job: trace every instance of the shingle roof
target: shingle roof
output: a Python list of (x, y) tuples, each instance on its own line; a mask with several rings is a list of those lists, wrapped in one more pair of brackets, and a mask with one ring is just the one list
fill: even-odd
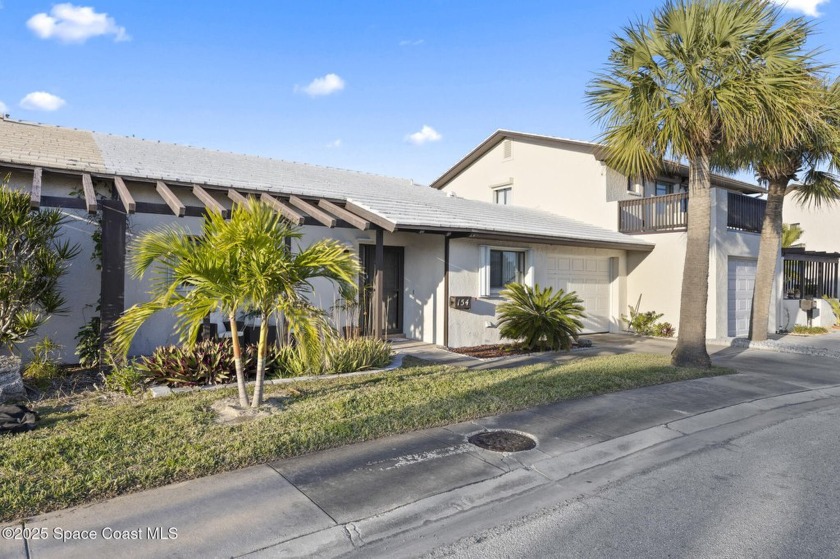
[(654, 245), (636, 238), (551, 213), (520, 207), (499, 205), (451, 197), (438, 190), (416, 185), (410, 180), (179, 145), (43, 125), (0, 120), (0, 162), (185, 183), (194, 183), (247, 190), (327, 198), (352, 202), (389, 220), (400, 229), (435, 229), (518, 236), (535, 239), (594, 243), (602, 245), (650, 250)]

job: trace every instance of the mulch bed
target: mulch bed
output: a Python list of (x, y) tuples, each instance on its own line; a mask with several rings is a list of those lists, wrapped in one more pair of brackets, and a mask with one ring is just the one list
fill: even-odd
[(532, 352), (520, 346), (512, 344), (489, 344), (484, 345), (454, 348), (450, 350), (454, 352), (478, 358), (490, 358), (507, 356), (528, 354)]

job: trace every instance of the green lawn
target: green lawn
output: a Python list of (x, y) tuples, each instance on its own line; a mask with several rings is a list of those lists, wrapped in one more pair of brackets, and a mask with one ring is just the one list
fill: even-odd
[(636, 354), (578, 359), (562, 365), (543, 365), (501, 370), (471, 371), (407, 360), (409, 367), (371, 376), (304, 382), (286, 386), (267, 386), (267, 397), (282, 398), (282, 411), (239, 426), (218, 424), (210, 404), (221, 398), (234, 395), (235, 390), (190, 393), (163, 399), (112, 401), (95, 392), (69, 406), (66, 401), (42, 401), (36, 406), (43, 419), (38, 429), (26, 434), (0, 437), (0, 520), (6, 521), (126, 493), (373, 438), (506, 412), (546, 403), (644, 386), (733, 372), (719, 367), (706, 371), (671, 367), (666, 356)]

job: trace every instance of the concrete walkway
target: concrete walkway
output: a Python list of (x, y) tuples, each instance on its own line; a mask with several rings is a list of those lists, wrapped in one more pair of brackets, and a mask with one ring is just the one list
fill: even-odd
[[(270, 557), (362, 555), (412, 556), (411, 548), (399, 546), (451, 525), (454, 519), (471, 515), (502, 514), (499, 504), (516, 498), (539, 502), (539, 495), (565, 484), (573, 497), (575, 476), (680, 441), (712, 442), (697, 438), (715, 427), (800, 407), (836, 404), (840, 396), (840, 367), (837, 360), (714, 346), (714, 363), (735, 368), (740, 374), (661, 385), (543, 406), (534, 409), (367, 442), (133, 494), (100, 503), (39, 516), (2, 531), (0, 557), (41, 559), (117, 557)], [(538, 363), (587, 355), (639, 352), (668, 353), (673, 349), (673, 341), (606, 335), (593, 338), (596, 346), (567, 355), (542, 354), (517, 363)], [(490, 452), (466, 443), (470, 434), (499, 427), (529, 433), (539, 442), (535, 450), (511, 454)], [(488, 362), (456, 355), (424, 344), (397, 343), (404, 353), (469, 367), (486, 367)]]

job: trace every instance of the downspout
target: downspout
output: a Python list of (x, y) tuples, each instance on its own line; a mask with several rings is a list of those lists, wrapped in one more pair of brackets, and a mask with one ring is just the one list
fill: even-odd
[(450, 249), (450, 237), (447, 233), (444, 238), (444, 291), (443, 314), (443, 346), (449, 348), (449, 271)]

